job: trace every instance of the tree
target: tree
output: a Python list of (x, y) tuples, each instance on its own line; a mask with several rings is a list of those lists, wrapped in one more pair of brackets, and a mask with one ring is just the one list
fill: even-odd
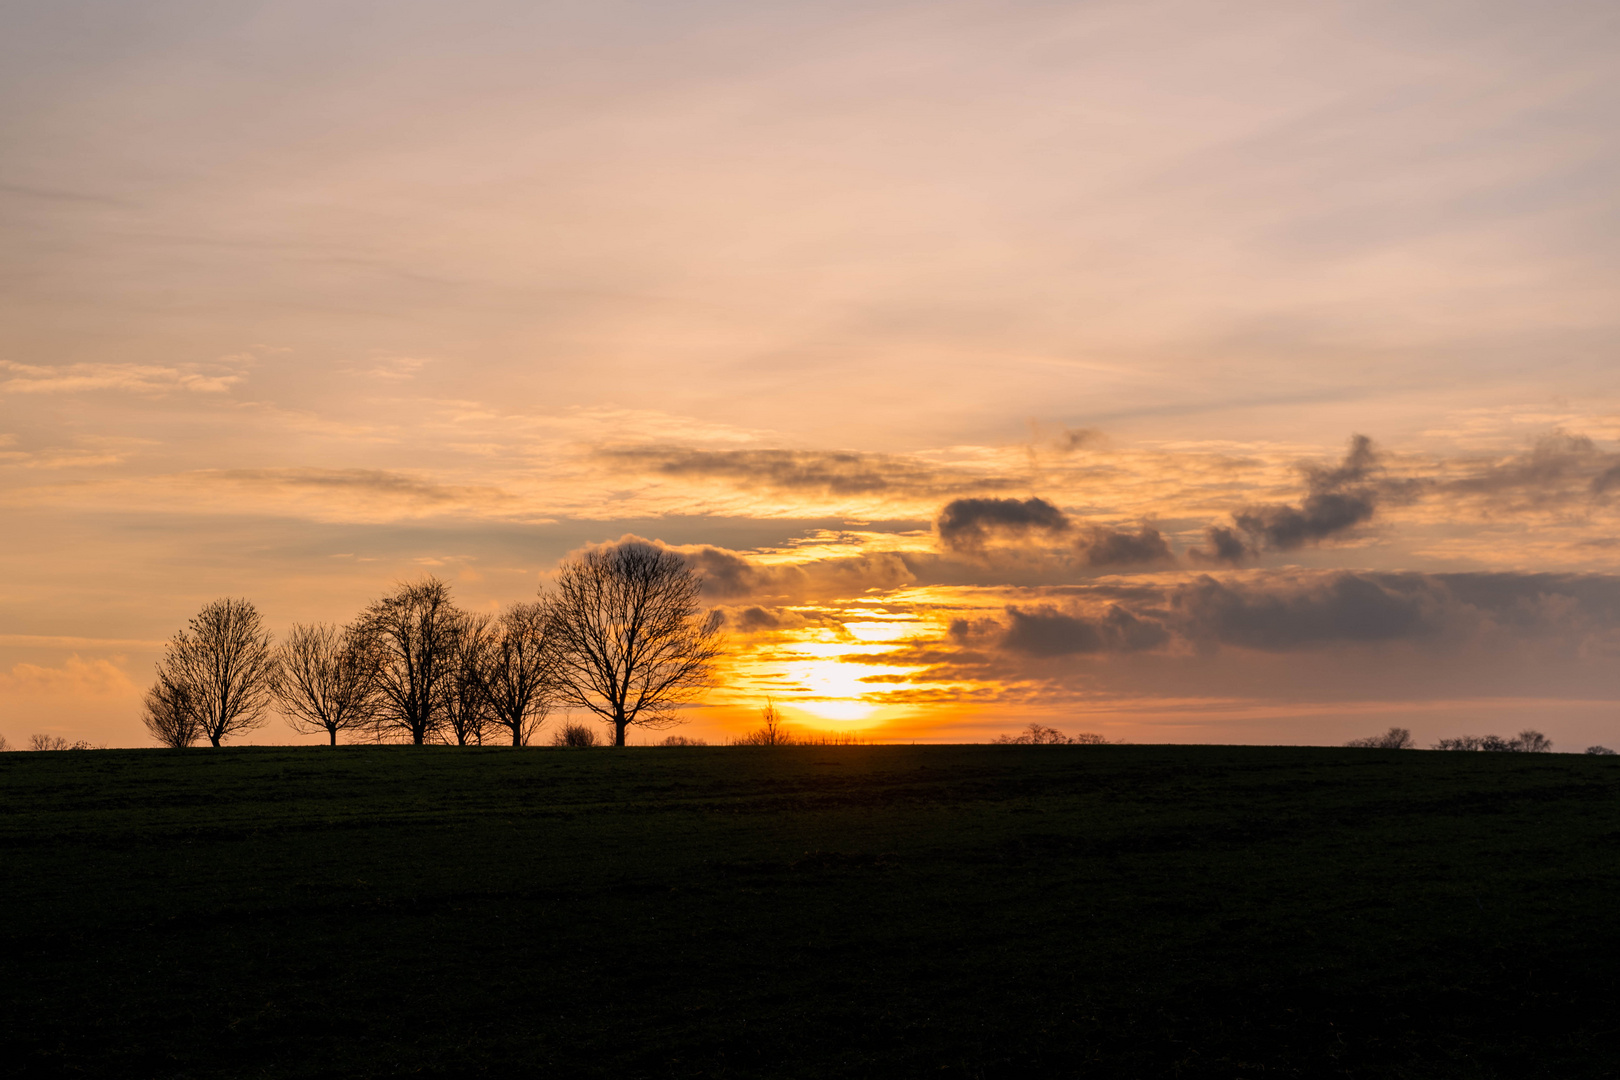
[(463, 614), (451, 640), (452, 661), (450, 674), (444, 685), (444, 723), (441, 729), (441, 737), (458, 745), (482, 744), (485, 732), (493, 726), (484, 677), (492, 634), (488, 617)]
[(181, 749), (188, 747), (202, 736), (202, 726), (189, 688), (160, 679), (146, 693), (143, 704), (142, 721), (149, 733), (161, 744), (170, 748)]
[(1056, 729), (1035, 723), (1031, 723), (1018, 736), (1002, 735), (992, 741), (997, 744), (1032, 745), (1102, 745), (1107, 741), (1103, 736), (1093, 733), (1082, 733), (1071, 737)]
[(167, 645), (165, 655), (158, 665), (159, 682), (173, 688), (172, 693), (184, 695), (195, 715), (201, 733), (216, 748), (227, 739), (263, 726), (276, 682), (276, 666), (271, 637), (254, 605), (245, 599), (224, 598), (207, 604)]
[(447, 584), (430, 576), (419, 583), (398, 586), (396, 592), (373, 603), (360, 617), (359, 630), (377, 655), (378, 735), (400, 734), (419, 746), (438, 736), (446, 718), (446, 698), (456, 671), (458, 638), (465, 618), (451, 601)]
[(1360, 738), (1349, 741), (1345, 745), (1352, 748), (1410, 749), (1416, 745), (1408, 728), (1392, 727), (1384, 734)]
[(674, 707), (695, 697), (711, 682), (713, 662), (719, 654), (720, 612), (701, 617), (699, 601), (702, 580), (678, 554), (641, 542), (630, 542), (589, 551), (559, 568), (555, 589), (545, 601), (549, 634), (554, 638), (563, 701), (593, 712), (613, 728), (613, 746), (624, 746), (627, 727), (637, 725), (654, 728), (675, 724)]
[(548, 631), (545, 606), (537, 602), (514, 604), (500, 614), (484, 654), (483, 683), (492, 722), (510, 733), (512, 746), (525, 746), (544, 722), (557, 689), (557, 676), (554, 643)]
[(336, 745), (339, 733), (375, 727), (378, 692), (378, 659), (374, 643), (354, 628), (340, 628), (323, 623), (311, 625), (295, 625), (278, 651), (279, 661), (276, 696), (289, 726), (302, 733), (327, 732), (330, 745)]
[(736, 740), (737, 745), (783, 746), (790, 745), (795, 741), (786, 728), (780, 715), (774, 707), (774, 703), (768, 700), (766, 706), (761, 709), (761, 726)]

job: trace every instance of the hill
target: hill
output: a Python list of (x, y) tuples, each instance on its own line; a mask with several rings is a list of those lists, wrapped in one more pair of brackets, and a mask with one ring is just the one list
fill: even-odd
[(178, 1077), (450, 1076), (535, 1071), (620, 1077), (1025, 1076), (1035, 1074), (1208, 1077), (1573, 1077), (1614, 1075), (1620, 868), (1620, 758), (1239, 747), (865, 747), (586, 750), (368, 747), (0, 754), (0, 994), (9, 1074)]

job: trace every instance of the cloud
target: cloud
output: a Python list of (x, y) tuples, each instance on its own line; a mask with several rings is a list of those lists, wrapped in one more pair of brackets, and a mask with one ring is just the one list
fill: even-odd
[(165, 366), (129, 364), (80, 363), (57, 366), (29, 365), (0, 360), (0, 371), (9, 372), (11, 377), (0, 379), (0, 394), (50, 394), (113, 390), (158, 397), (174, 390), (206, 394), (225, 393), (246, 376), (241, 369), (252, 357), (229, 357), (217, 364)]
[(1620, 485), (1620, 454), (1600, 450), (1590, 437), (1558, 430), (1538, 439), (1529, 450), (1497, 459), (1444, 462), (1442, 474), (1431, 483), (1440, 495), (1475, 499), (1498, 508), (1521, 508), (1604, 496)]
[[(1347, 646), (1406, 646), (1437, 649), (1540, 646), (1568, 655), (1620, 654), (1620, 577), (1604, 575), (1516, 574), (1437, 574), (1354, 571), (1303, 571), (1226, 579), (1205, 575), (1173, 583), (1144, 583), (1126, 587), (1081, 585), (1042, 590), (1048, 598), (1032, 603), (1008, 603), (1000, 616), (954, 618), (936, 648), (956, 647), (982, 654), (987, 648), (1031, 658), (1155, 651), (1208, 653), (1229, 649), (1274, 653), (1317, 651)], [(897, 654), (885, 653), (877, 662), (906, 662)]]
[(594, 455), (600, 460), (642, 469), (666, 476), (720, 479), (742, 487), (828, 494), (838, 496), (891, 494), (904, 495), (932, 495), (971, 490), (997, 490), (1015, 483), (1005, 477), (985, 476), (896, 455), (839, 451), (810, 451), (771, 449), (739, 450), (708, 450), (680, 447), (639, 446), (601, 449)]
[(252, 485), (383, 496), (418, 503), (441, 504), (465, 502), (472, 498), (484, 499), (501, 494), (493, 488), (443, 485), (409, 474), (384, 470), (360, 469), (273, 468), (257, 469), (209, 470), (198, 475)]
[(1208, 547), (1190, 552), (1195, 561), (1236, 564), (1251, 555), (1265, 552), (1291, 551), (1339, 535), (1373, 518), (1383, 493), (1379, 480), (1382, 463), (1369, 437), (1355, 434), (1345, 457), (1337, 467), (1303, 466), (1308, 493), (1298, 506), (1286, 504), (1254, 504), (1233, 515), (1233, 527), (1211, 526), (1206, 532)]
[(1082, 555), (1087, 565), (1095, 567), (1114, 567), (1173, 562), (1174, 556), (1165, 537), (1157, 529), (1144, 525), (1134, 534), (1106, 527), (1092, 526), (1086, 532), (1080, 543)]
[(0, 672), (0, 692), (7, 695), (41, 697), (100, 697), (129, 695), (137, 692), (137, 687), (122, 669), (106, 659), (86, 661), (74, 653), (59, 667), (49, 667), (28, 663), (16, 663), (9, 672)]
[(1036, 497), (1021, 500), (1010, 498), (962, 498), (948, 503), (940, 513), (936, 525), (943, 546), (953, 550), (976, 550), (992, 537), (1023, 539), (1035, 533), (1056, 534), (1070, 531), (1072, 524), (1066, 515), (1049, 501)]
[(1141, 618), (1120, 606), (1111, 605), (1101, 617), (1089, 617), (1062, 612), (1047, 604), (1026, 610), (1014, 605), (1007, 608), (1008, 623), (1000, 644), (1003, 649), (1035, 656), (1054, 656), (1080, 653), (1125, 652), (1156, 648), (1166, 643), (1170, 636), (1164, 626), (1155, 620)]
[(1460, 618), (1459, 606), (1442, 581), (1423, 575), (1381, 575), (1342, 572), (1259, 584), (1222, 582), (1207, 576), (1178, 588), (1168, 597), (1178, 633), (1193, 642), (1278, 651), (1304, 649), (1330, 643), (1394, 641), (1433, 636)]

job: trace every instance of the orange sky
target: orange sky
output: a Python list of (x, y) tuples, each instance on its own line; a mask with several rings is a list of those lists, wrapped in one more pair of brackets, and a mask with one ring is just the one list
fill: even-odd
[(690, 731), (716, 740), (742, 728), (768, 695), (803, 726), (876, 738), (983, 739), (1033, 720), (1140, 741), (1336, 742), (1398, 723), (1433, 738), (1537, 726), (1565, 750), (1620, 738), (1620, 389), (1616, 377), (1617, 14), (1600, 3), (527, 4), (472, 3), (17, 3), (0, 16), (0, 733), (16, 745), (34, 731), (139, 746), (138, 700), (163, 640), (214, 596), (247, 595), (276, 627), (349, 617), (396, 581), (432, 571), (480, 610), (529, 597), (568, 552), (631, 534), (687, 552), (728, 617), (729, 666)]

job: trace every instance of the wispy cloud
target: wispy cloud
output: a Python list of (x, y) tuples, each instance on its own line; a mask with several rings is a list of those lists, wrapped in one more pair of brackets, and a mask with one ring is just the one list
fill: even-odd
[(227, 393), (245, 378), (244, 358), (231, 358), (216, 364), (164, 366), (136, 364), (80, 363), (57, 366), (32, 365), (0, 360), (0, 369), (9, 376), (0, 380), (0, 394), (69, 394), (111, 390), (146, 396), (160, 396), (176, 392), (214, 395)]

